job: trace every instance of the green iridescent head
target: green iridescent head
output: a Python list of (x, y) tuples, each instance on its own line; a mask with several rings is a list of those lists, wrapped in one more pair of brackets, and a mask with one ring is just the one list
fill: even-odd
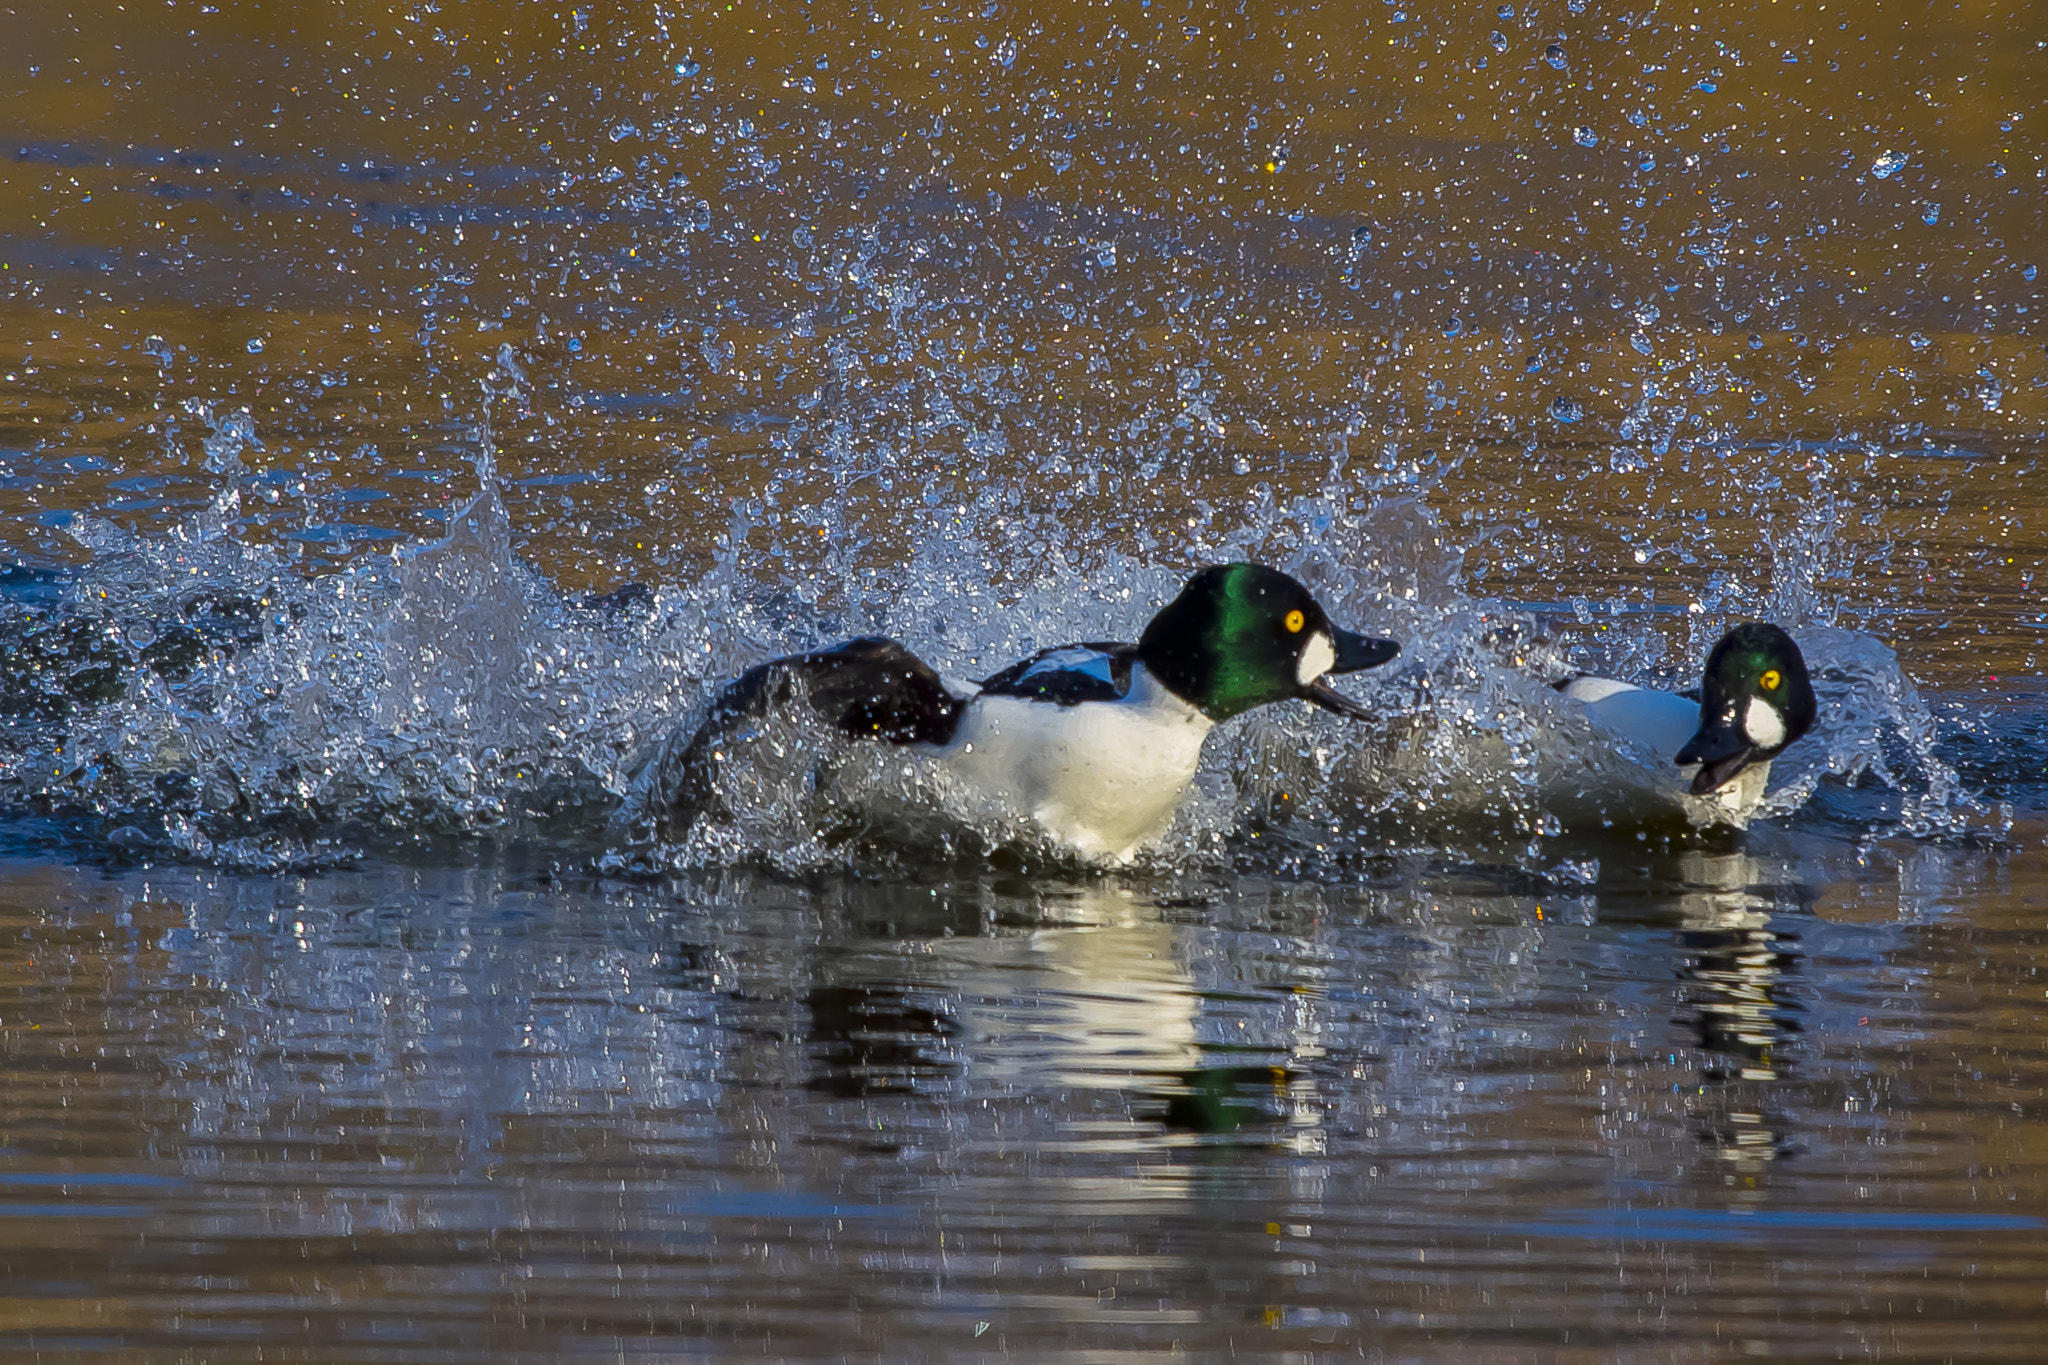
[(1774, 624), (1746, 624), (1731, 629), (1711, 651), (1703, 672), (1700, 728), (1674, 758), (1680, 766), (1700, 764), (1690, 789), (1699, 796), (1721, 787), (1754, 762), (1771, 759), (1808, 731), (1817, 715), (1817, 703), (1803, 655), (1789, 636)]
[(1354, 634), (1336, 627), (1310, 593), (1288, 574), (1257, 564), (1237, 563), (1204, 568), (1148, 625), (1139, 643), (1140, 660), (1162, 684), (1217, 722), (1258, 706), (1297, 697), (1354, 717), (1365, 717), (1364, 709), (1329, 686), (1324, 676), (1378, 666), (1398, 655), (1396, 642)]

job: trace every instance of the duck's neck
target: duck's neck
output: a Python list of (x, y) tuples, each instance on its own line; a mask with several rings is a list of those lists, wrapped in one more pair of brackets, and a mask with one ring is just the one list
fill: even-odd
[(1141, 659), (1132, 667), (1130, 687), (1125, 698), (1129, 703), (1151, 710), (1170, 714), (1199, 726), (1204, 735), (1216, 722), (1206, 711), (1163, 679)]

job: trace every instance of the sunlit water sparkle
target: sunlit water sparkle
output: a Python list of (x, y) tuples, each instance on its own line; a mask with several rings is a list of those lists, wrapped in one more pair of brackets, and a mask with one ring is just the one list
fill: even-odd
[[(15, 16), (0, 57), (0, 1080), (0, 1356), (75, 1361), (1160, 1358), (1499, 1362), (2037, 1358), (2045, 1318), (2041, 933), (2048, 906), (2048, 619), (2040, 595), (2048, 370), (2038, 24), (2026, 6), (1626, 9), (1589, 4), (1214, 10), (1051, 1), (917, 9), (129, 6)], [(894, 752), (771, 722), (727, 773), (734, 818), (662, 843), (634, 817), (635, 766), (728, 676), (777, 653), (881, 631), (963, 678), (1064, 641), (1134, 636), (1195, 566), (1239, 556), (1297, 573), (1342, 622), (1401, 640), (1397, 664), (1340, 680), (1376, 720), (1275, 706), (1220, 727), (1174, 827), (1131, 868), (1088, 868)], [(1548, 684), (1574, 668), (1683, 689), (1725, 626), (1778, 620), (1813, 663), (1822, 712), (1748, 830), (1697, 826), (1660, 756), (1612, 751)]]

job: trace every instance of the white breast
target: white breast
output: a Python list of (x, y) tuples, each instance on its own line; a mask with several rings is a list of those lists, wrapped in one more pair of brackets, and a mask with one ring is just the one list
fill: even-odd
[(1127, 697), (1117, 702), (1085, 702), (1074, 706), (1002, 696), (980, 697), (971, 702), (951, 743), (936, 754), (953, 778), (1005, 801), (1087, 857), (1123, 862), (1167, 827), (1198, 764), (1202, 743), (1213, 722), (1160, 685), (1137, 663)]

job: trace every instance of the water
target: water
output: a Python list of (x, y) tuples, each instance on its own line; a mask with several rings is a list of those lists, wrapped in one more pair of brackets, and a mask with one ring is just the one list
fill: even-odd
[[(1158, 3), (811, 13), (455, 7), (40, 17), (0, 55), (0, 745), (0, 1343), (21, 1359), (1020, 1358), (2030, 1360), (2043, 1323), (2037, 937), (2048, 890), (2042, 544), (2044, 158), (2025, 17), (1715, 9), (1694, 21), (1587, 6), (1170, 12)], [(1275, 707), (1219, 729), (1175, 826), (1131, 869), (1090, 868), (879, 751), (778, 730), (733, 772), (734, 820), (663, 843), (632, 820), (635, 766), (727, 676), (774, 653), (881, 631), (964, 677), (1068, 639), (1132, 638), (1193, 566), (1241, 555), (1294, 571), (1343, 622), (1403, 641), (1398, 664), (1344, 681), (1374, 722)], [(1547, 682), (1574, 668), (1682, 688), (1727, 623), (1761, 616), (1790, 628), (1813, 664), (1822, 713), (1746, 832), (1699, 826), (1652, 756), (1609, 753)]]
[(1597, 883), (1541, 882), (1507, 868), (1391, 863), (1369, 882), (782, 881), (736, 873), (674, 883), (597, 883), (518, 866), (381, 866), (305, 879), (16, 867), (0, 914), (9, 1108), (0, 1207), (12, 1304), (4, 1340), (20, 1357), (392, 1360), (715, 1353), (906, 1359), (1161, 1353), (1483, 1359), (1942, 1356), (2025, 1359), (2043, 1275), (2044, 1167), (2038, 1147), (2041, 857), (1774, 839), (1734, 852), (1604, 853)]

